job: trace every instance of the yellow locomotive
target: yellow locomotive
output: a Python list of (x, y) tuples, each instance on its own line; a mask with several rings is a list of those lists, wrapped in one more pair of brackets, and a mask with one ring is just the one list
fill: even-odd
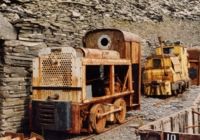
[(155, 48), (155, 54), (147, 58), (143, 74), (143, 78), (144, 94), (148, 96), (162, 96), (178, 95), (176, 94), (181, 93), (189, 86), (189, 82), (188, 69), (189, 65), (188, 61), (186, 48), (182, 46), (179, 42), (167, 44), (165, 44), (160, 41), (161, 43), (160, 47)]
[(126, 111), (133, 109), (140, 109), (140, 88), (141, 84), (140, 45), (140, 37), (134, 34), (115, 29), (99, 29), (88, 32), (83, 38), (83, 48), (64, 47), (60, 48), (48, 48), (41, 50), (38, 58), (34, 59), (33, 66), (33, 90), (31, 111), (32, 115), (32, 129), (41, 129), (61, 131), (65, 131), (69, 133), (94, 132), (100, 133), (105, 130), (106, 122), (113, 122), (123, 123), (125, 119)]

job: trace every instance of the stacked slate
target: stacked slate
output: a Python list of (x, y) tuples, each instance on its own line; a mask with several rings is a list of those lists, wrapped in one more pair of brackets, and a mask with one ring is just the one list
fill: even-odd
[(18, 20), (13, 23), (18, 30), (19, 30), (18, 37), (19, 40), (31, 42), (44, 42), (45, 38), (46, 37), (42, 34), (43, 30), (44, 32), (45, 26), (49, 26), (42, 23), (41, 21), (41, 23), (37, 21), (35, 20), (37, 19), (33, 19), (29, 18), (30, 19), (22, 19)]
[[(55, 47), (68, 46), (69, 42), (70, 41), (66, 38), (71, 36), (69, 34), (70, 31), (68, 27), (65, 31), (65, 27), (67, 26), (64, 26), (61, 24), (52, 23), (41, 21), (35, 19), (29, 18), (25, 18), (27, 19), (21, 18), (23, 19), (18, 20), (13, 23), (15, 27), (19, 30), (19, 32), (18, 36), (19, 40), (31, 42), (42, 42), (46, 43), (48, 47)], [(74, 35), (70, 40), (73, 41)]]
[(33, 42), (22, 40), (12, 40), (8, 41), (5, 41), (3, 47), (0, 48), (0, 54), (1, 58), (0, 65), (0, 134), (6, 131), (10, 131), (15, 132), (25, 130), (28, 126), (28, 109), (31, 87), (31, 71), (32, 59), (37, 55), (39, 50), (47, 46), (42, 42)]

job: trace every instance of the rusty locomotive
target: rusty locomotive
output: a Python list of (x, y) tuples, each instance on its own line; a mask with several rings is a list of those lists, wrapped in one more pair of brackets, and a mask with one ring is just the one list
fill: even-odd
[(190, 67), (188, 71), (189, 71), (189, 76), (191, 80), (191, 84), (194, 85), (200, 85), (200, 46), (196, 46), (198, 47), (192, 47), (187, 49), (187, 51), (189, 55), (188, 60), (189, 58)]
[(165, 96), (178, 95), (178, 93), (182, 93), (189, 87), (189, 83), (190, 81), (188, 73), (189, 63), (188, 61), (186, 47), (179, 43), (181, 42), (169, 43), (163, 43), (160, 39), (160, 46), (155, 49), (155, 54), (154, 54), (147, 58), (144, 69), (143, 76), (144, 94), (148, 96)]
[(89, 31), (83, 38), (83, 47), (79, 48), (68, 47), (56, 48), (48, 48), (41, 50), (39, 57), (35, 58), (33, 62), (33, 83), (32, 81), (33, 90), (31, 108), (32, 117), (31, 119), (32, 129), (42, 129), (49, 130), (64, 131), (77, 134), (83, 132), (93, 132), (100, 133), (105, 130), (106, 124), (107, 122), (116, 123), (123, 123), (125, 120), (126, 111), (134, 109), (140, 109), (141, 71), (141, 65), (140, 60), (141, 54), (140, 41), (140, 37), (134, 34), (116, 29), (96, 29), (98, 30)]

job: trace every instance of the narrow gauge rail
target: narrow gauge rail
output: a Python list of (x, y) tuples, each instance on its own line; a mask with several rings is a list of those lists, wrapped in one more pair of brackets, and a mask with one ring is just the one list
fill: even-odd
[[(127, 117), (126, 121), (122, 124), (119, 124), (109, 125), (108, 128), (104, 129), (106, 130), (100, 134), (93, 134), (85, 136), (81, 136), (76, 138), (72, 138), (72, 140), (77, 140), (77, 139), (81, 140), (85, 140), (94, 139), (102, 135), (102, 136), (106, 134), (104, 133), (108, 133), (108, 130), (110, 134), (111, 132), (112, 134), (113, 130), (118, 129), (121, 127), (126, 126), (133, 122), (133, 121), (137, 122), (141, 121), (141, 124), (145, 123), (144, 122), (144, 118), (142, 118), (142, 116), (137, 114), (137, 115), (132, 116), (128, 117)], [(175, 101), (173, 100), (177, 99), (177, 96), (172, 96), (167, 98), (166, 98), (160, 101), (153, 104), (153, 106), (158, 107), (159, 107), (165, 104), (170, 104), (168, 103)], [(136, 123), (136, 125), (134, 125), (134, 129), (135, 128), (138, 126), (139, 128), (140, 124), (139, 126), (140, 123)], [(183, 94), (179, 94), (178, 97), (182, 98), (185, 95)], [(135, 134), (131, 134), (129, 135), (133, 135)], [(133, 128), (132, 126), (131, 128)]]
[[(138, 116), (131, 116), (133, 117), (129, 117), (125, 122), (121, 124), (109, 125), (109, 127), (105, 129), (105, 131), (100, 134), (98, 135), (100, 135), (108, 131), (110, 131), (114, 129), (116, 129), (123, 126), (128, 124), (130, 122), (134, 120), (137, 120), (138, 118)], [(81, 140), (86, 140), (95, 138), (97, 135), (98, 134), (92, 134), (85, 137), (79, 139)]]
[(107, 125), (107, 126), (103, 132), (99, 134), (93, 133), (89, 134), (86, 132), (87, 133), (82, 133), (78, 135), (74, 134), (73, 135), (71, 134), (69, 135), (63, 132), (61, 133), (62, 132), (48, 131), (47, 130), (46, 134), (44, 130), (44, 135), (45, 139), (52, 140), (54, 140), (56, 138), (60, 140), (69, 140), (67, 139), (74, 140), (82, 140), (93, 139), (100, 135), (104, 135), (105, 133), (109, 131), (109, 133), (111, 132), (112, 134), (112, 130), (114, 130), (124, 126), (133, 121), (135, 121), (139, 119), (141, 119), (137, 116), (129, 116), (131, 117), (127, 117), (125, 121), (121, 124), (113, 124)]

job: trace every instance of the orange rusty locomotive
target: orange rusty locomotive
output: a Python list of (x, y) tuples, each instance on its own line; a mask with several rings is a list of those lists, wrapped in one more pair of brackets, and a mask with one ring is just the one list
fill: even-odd
[(99, 133), (105, 130), (106, 124), (107, 122), (116, 123), (122, 123), (125, 121), (126, 111), (134, 109), (140, 109), (141, 68), (140, 61), (141, 53), (140, 42), (141, 38), (134, 34), (116, 29), (99, 29), (88, 32), (83, 38), (83, 47), (79, 48), (70, 47), (54, 48), (48, 48), (41, 50), (38, 57), (33, 61), (33, 80), (32, 84), (33, 88), (32, 103), (32, 129), (42, 129), (60, 131), (65, 131), (69, 133), (94, 132)]

